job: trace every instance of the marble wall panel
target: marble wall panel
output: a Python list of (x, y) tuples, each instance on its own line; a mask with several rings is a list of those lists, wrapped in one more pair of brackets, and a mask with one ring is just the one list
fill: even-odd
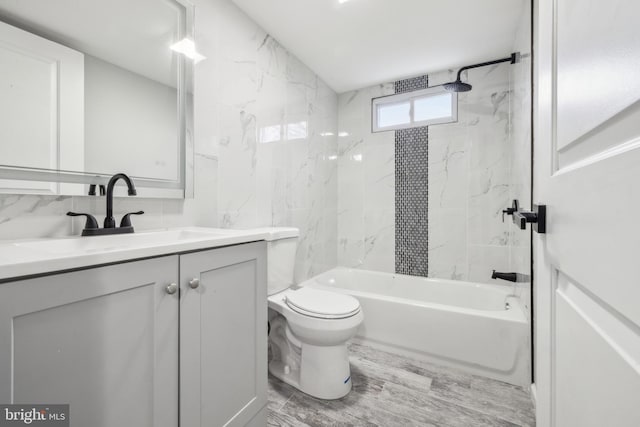
[(355, 91), (343, 93), (339, 96), (338, 180), (337, 206), (338, 210), (337, 223), (338, 265), (389, 272), (394, 272), (394, 243), (395, 238), (394, 213), (395, 201), (394, 132), (371, 133), (371, 98), (392, 94), (396, 91), (392, 82)]
[[(428, 153), (428, 242), (429, 277), (490, 282), (491, 269), (509, 268), (510, 225), (501, 221), (501, 211), (510, 204), (511, 155), (510, 114), (510, 64), (469, 71), (464, 77), (473, 83), (473, 91), (459, 94), (458, 123), (429, 126)], [(341, 94), (339, 98), (339, 127), (343, 136), (339, 138), (338, 187), (338, 263), (345, 266), (395, 272), (390, 259), (395, 253), (386, 240), (397, 228), (389, 212), (378, 212), (394, 206), (394, 193), (399, 190), (393, 179), (395, 168), (394, 132), (371, 133), (371, 98), (394, 93), (390, 83)], [(455, 79), (455, 69), (429, 75), (429, 85), (433, 86)], [(504, 254), (504, 260), (496, 261), (498, 254)], [(492, 256), (481, 256), (483, 251)]]

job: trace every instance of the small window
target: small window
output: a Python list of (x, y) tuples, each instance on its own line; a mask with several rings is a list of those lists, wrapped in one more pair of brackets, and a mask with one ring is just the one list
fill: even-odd
[(376, 132), (409, 128), (437, 124), (449, 123), (457, 121), (457, 93), (448, 92), (443, 88), (439, 86), (431, 88), (372, 99), (372, 131)]
[(411, 123), (411, 118), (410, 114), (411, 106), (410, 102), (402, 102), (398, 103), (388, 103), (377, 105), (378, 125), (381, 127), (388, 127), (405, 125)]

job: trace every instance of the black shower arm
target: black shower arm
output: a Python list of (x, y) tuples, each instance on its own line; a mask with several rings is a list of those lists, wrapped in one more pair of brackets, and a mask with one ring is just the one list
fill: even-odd
[(509, 61), (512, 64), (516, 63), (517, 59), (517, 53), (512, 53), (510, 57), (500, 59), (492, 61), (480, 63), (460, 68), (457, 74), (457, 80), (460, 81), (461, 73), (466, 70), (501, 63)]

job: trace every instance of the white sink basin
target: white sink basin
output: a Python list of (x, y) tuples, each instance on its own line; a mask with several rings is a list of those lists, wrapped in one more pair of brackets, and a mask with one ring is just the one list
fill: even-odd
[(133, 249), (151, 247), (203, 240), (209, 240), (216, 237), (228, 236), (231, 232), (230, 230), (216, 229), (196, 230), (184, 229), (113, 235), (85, 237), (78, 237), (54, 239), (14, 243), (14, 246), (41, 252), (61, 255), (74, 254), (87, 254), (99, 252), (106, 252), (127, 249)]

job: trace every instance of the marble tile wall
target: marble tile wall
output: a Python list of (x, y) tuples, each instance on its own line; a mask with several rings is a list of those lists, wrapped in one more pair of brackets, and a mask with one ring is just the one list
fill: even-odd
[[(133, 219), (137, 230), (187, 225), (213, 226), (243, 228), (259, 226), (298, 226), (301, 230), (297, 277), (302, 279), (335, 266), (337, 262), (337, 101), (337, 95), (307, 67), (287, 51), (228, 0), (196, 0), (196, 40), (199, 50), (208, 58), (195, 67), (195, 120), (194, 140), (195, 198), (185, 200), (126, 198), (115, 201), (116, 216), (131, 210), (145, 210), (145, 215)], [(85, 197), (57, 197), (26, 195), (0, 195), (0, 239), (34, 238), (78, 234), (83, 226), (82, 220), (72, 221), (64, 215), (69, 210), (88, 212), (103, 217), (105, 198)]]
[(395, 183), (394, 150), (395, 132), (371, 133), (371, 99), (376, 97), (395, 94), (394, 83), (388, 83), (345, 93), (339, 95), (338, 182), (338, 213), (337, 217), (338, 235), (338, 265), (393, 273), (395, 269)]
[(295, 277), (302, 280), (336, 265), (337, 261), (337, 95), (313, 72), (231, 4), (221, 1), (227, 6), (219, 5), (218, 20), (213, 24), (219, 27), (217, 45), (219, 86), (215, 103), (220, 121), (217, 131), (218, 183), (218, 224), (223, 227), (240, 228), (269, 225), (298, 227), (301, 231)]
[[(509, 271), (509, 223), (501, 221), (501, 211), (509, 205), (510, 153), (509, 117), (510, 112), (509, 63), (470, 70), (467, 77), (474, 87), (472, 91), (458, 94), (458, 122), (429, 127), (429, 245), (430, 277), (491, 283), (491, 270)], [(435, 85), (456, 79), (454, 70), (430, 75), (430, 84)]]
[[(459, 94), (458, 123), (429, 126), (428, 157), (428, 189), (429, 277), (496, 283), (490, 278), (492, 270), (510, 271), (528, 264), (523, 250), (514, 250), (512, 240), (521, 230), (514, 230), (509, 220), (502, 222), (501, 212), (516, 194), (512, 188), (512, 182), (522, 181), (515, 187), (528, 189), (528, 171), (520, 164), (512, 171), (512, 162), (524, 163), (530, 154), (526, 149), (527, 139), (528, 123), (520, 116), (517, 130), (512, 129), (512, 93), (511, 80), (516, 69), (506, 62), (496, 66), (470, 70), (468, 77), (473, 85), (473, 91)], [(393, 212), (395, 187), (394, 176), (394, 132), (371, 133), (371, 98), (393, 93), (392, 84), (384, 84), (339, 95), (339, 124), (338, 199), (338, 265), (389, 272), (394, 272), (393, 258), (394, 226)], [(454, 80), (456, 69), (428, 75), (430, 86)], [(521, 83), (519, 115), (529, 112), (525, 83)], [(526, 248), (529, 241), (523, 236), (519, 244)], [(512, 146), (513, 137), (520, 138), (520, 146)]]
[[(475, 91), (459, 96), (459, 123), (429, 127), (429, 214), (429, 276), (452, 279), (489, 281), (485, 270), (497, 262), (496, 270), (508, 265), (508, 224), (502, 224), (497, 213), (509, 199), (508, 184), (508, 71), (507, 66), (488, 70), (472, 76)], [(394, 132), (371, 133), (371, 98), (394, 93), (393, 83), (389, 83), (339, 95), (338, 223), (338, 265), (395, 273), (394, 256), (395, 225), (394, 220), (395, 171)], [(429, 75), (430, 84), (434, 85), (452, 79), (453, 71)], [(475, 231), (467, 232), (472, 225)]]

